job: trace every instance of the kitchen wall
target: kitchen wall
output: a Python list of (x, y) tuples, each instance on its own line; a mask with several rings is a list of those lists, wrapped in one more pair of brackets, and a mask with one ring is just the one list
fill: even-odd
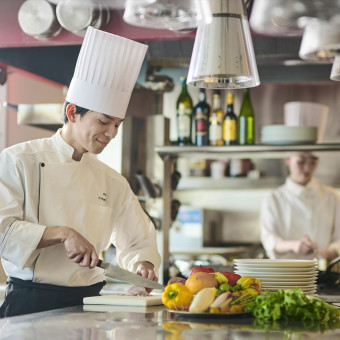
[[(193, 190), (179, 190), (174, 193), (174, 197), (180, 200), (182, 204), (207, 209), (215, 209), (223, 212), (223, 221), (219, 233), (222, 243), (235, 242), (259, 242), (259, 213), (262, 199), (281, 183), (288, 173), (283, 160), (254, 160), (255, 165), (269, 177), (275, 176), (279, 179), (270, 186), (252, 185), (245, 179), (243, 184), (238, 180), (237, 186), (233, 185), (229, 188), (219, 189), (210, 189), (205, 186), (201, 189), (197, 188)], [(339, 118), (340, 110), (340, 84), (331, 81), (323, 83), (297, 83), (293, 84), (281, 83), (266, 83), (250, 90), (256, 117), (256, 135), (257, 143), (261, 142), (260, 135), (262, 126), (272, 124), (283, 124), (283, 105), (290, 101), (307, 101), (325, 104), (329, 106), (330, 110), (324, 138), (324, 143), (340, 142), (340, 122)], [(320, 163), (315, 176), (318, 181), (324, 184), (340, 187), (340, 153), (319, 153)], [(170, 134), (171, 140), (175, 141), (177, 137), (175, 115), (175, 103), (181, 89), (177, 85), (174, 92), (164, 94), (164, 115), (171, 119), (171, 127)], [(232, 90), (235, 94), (235, 111), (238, 115), (242, 98), (242, 90)], [(198, 100), (198, 88), (187, 87), (195, 104)], [(208, 101), (211, 105), (212, 91), (208, 91)]]

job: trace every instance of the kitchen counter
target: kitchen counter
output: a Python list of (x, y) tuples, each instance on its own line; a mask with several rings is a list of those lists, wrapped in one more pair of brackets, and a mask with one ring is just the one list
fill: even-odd
[(329, 330), (324, 332), (304, 330), (301, 326), (292, 328), (286, 327), (281, 330), (272, 330), (256, 329), (253, 324), (254, 319), (250, 317), (242, 318), (218, 318), (213, 316), (208, 318), (185, 318), (169, 312), (162, 306), (146, 307), (109, 306), (105, 307), (101, 306), (78, 306), (68, 308), (8, 318), (0, 319), (0, 339), (41, 340), (49, 339), (78, 340), (132, 339), (149, 340), (157, 339), (174, 340), (196, 339), (205, 340), (230, 339), (234, 340), (253, 339), (261, 340), (266, 339), (327, 339), (332, 340), (340, 338), (340, 328), (336, 330)]

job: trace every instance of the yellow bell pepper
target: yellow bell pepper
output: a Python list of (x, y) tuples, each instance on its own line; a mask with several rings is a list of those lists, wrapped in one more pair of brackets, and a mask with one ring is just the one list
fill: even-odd
[(245, 277), (241, 277), (237, 282), (237, 286), (238, 286), (240, 290), (245, 290), (249, 288), (254, 288), (256, 291), (261, 292), (262, 288), (262, 286), (261, 281), (252, 277), (248, 277), (244, 276)]
[(228, 278), (226, 276), (219, 272), (213, 272), (215, 273), (211, 273), (211, 275), (214, 275), (219, 284), (220, 285), (224, 283), (228, 283)]
[(162, 303), (167, 307), (172, 310), (187, 310), (189, 307), (192, 301), (193, 297), (193, 295), (187, 287), (182, 284), (178, 283), (172, 283), (174, 284), (167, 285), (165, 288), (164, 292), (162, 294)]

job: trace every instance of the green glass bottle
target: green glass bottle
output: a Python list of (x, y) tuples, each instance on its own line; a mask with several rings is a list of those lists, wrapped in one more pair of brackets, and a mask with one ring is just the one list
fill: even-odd
[(240, 145), (250, 145), (255, 144), (255, 120), (254, 111), (251, 102), (249, 88), (244, 89), (244, 94), (242, 103), (238, 120), (238, 140)]
[(187, 89), (186, 78), (184, 77), (180, 77), (182, 89), (177, 99), (176, 106), (177, 127), (178, 137), (178, 145), (182, 146), (187, 145), (191, 145), (192, 133), (192, 120), (193, 102), (191, 97)]

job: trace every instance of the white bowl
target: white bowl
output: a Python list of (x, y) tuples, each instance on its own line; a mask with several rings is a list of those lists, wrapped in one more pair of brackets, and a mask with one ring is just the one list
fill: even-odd
[(318, 103), (308, 102), (294, 101), (285, 103), (284, 108), (284, 121), (285, 125), (292, 126), (313, 126), (318, 127), (318, 132), (317, 143), (322, 143), (328, 117), (329, 111), (329, 107), (326, 105)]

